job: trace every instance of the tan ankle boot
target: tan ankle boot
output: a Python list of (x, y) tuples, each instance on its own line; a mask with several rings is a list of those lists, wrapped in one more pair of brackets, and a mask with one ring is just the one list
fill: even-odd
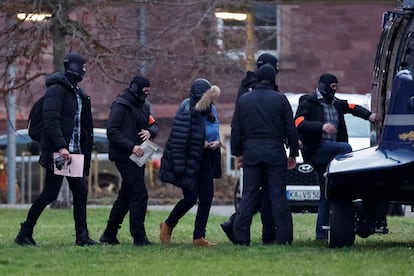
[(218, 243), (210, 242), (203, 237), (202, 238), (196, 239), (193, 240), (193, 245), (208, 247), (212, 246), (216, 246), (217, 244)]
[(170, 244), (172, 236), (172, 227), (169, 227), (165, 222), (161, 222), (163, 223), (160, 223), (160, 239), (161, 243), (166, 244)]

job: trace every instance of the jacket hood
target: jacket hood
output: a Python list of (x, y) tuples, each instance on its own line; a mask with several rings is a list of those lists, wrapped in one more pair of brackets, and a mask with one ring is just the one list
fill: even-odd
[[(247, 91), (254, 88), (258, 82), (257, 76), (255, 72), (249, 71), (247, 71), (246, 74), (245, 78), (241, 81), (241, 86)], [(272, 89), (279, 92), (279, 88), (278, 85), (274, 84)]]
[(45, 83), (46, 87), (49, 87), (53, 85), (58, 84), (63, 86), (69, 89), (74, 89), (74, 87), (69, 81), (64, 74), (65, 73), (60, 72), (57, 72), (53, 73), (47, 77)]
[(241, 81), (241, 86), (247, 90), (248, 89), (254, 87), (257, 82), (257, 78), (256, 73), (251, 71), (247, 71), (246, 74), (245, 78)]
[(196, 110), (200, 112), (203, 111), (205, 111), (209, 109), (212, 103), (214, 103), (214, 102), (220, 94), (221, 92), (219, 87), (215, 85), (214, 85), (204, 93), (201, 98), (197, 103), (195, 107)]
[(138, 100), (133, 93), (130, 88), (126, 88), (123, 92), (116, 97), (116, 103), (121, 104), (132, 107), (140, 107), (144, 105), (146, 103)]
[(205, 79), (201, 78), (197, 78), (193, 83), (191, 87), (190, 94), (190, 100), (191, 106), (195, 106), (195, 105), (201, 98), (205, 92), (211, 88), (211, 85), (209, 81)]

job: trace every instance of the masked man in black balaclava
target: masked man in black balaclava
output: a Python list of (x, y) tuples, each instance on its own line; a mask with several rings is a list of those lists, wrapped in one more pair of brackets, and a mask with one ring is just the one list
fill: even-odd
[[(86, 220), (86, 210), (88, 187), (86, 182), (89, 171), (93, 139), (93, 124), (90, 98), (78, 85), (86, 72), (85, 59), (76, 53), (69, 53), (64, 58), (64, 72), (55, 72), (46, 79), (47, 90), (43, 99), (42, 116), (42, 135), (40, 139), (41, 151), (39, 162), (45, 169), (45, 181), (43, 190), (30, 209), (25, 222), (21, 223), (21, 228), (15, 240), (16, 244), (23, 245), (37, 246), (32, 236), (37, 221), (46, 206), (57, 198), (64, 176), (54, 174), (53, 165), (60, 157), (69, 162), (72, 154), (83, 154), (84, 160), (83, 177), (66, 177), (73, 196), (73, 207), (76, 235), (76, 245), (81, 246), (96, 244), (89, 236)], [(53, 153), (59, 153), (59, 157), (53, 160)]]
[(107, 133), (110, 144), (109, 149), (109, 159), (114, 162), (122, 177), (122, 185), (120, 190), (111, 210), (107, 224), (103, 234), (100, 239), (102, 243), (114, 245), (119, 244), (117, 237), (117, 232), (121, 225), (126, 214), (130, 211), (130, 233), (133, 238), (133, 244), (136, 246), (144, 246), (153, 244), (147, 238), (144, 224), (147, 207), (148, 195), (144, 179), (144, 172), (145, 166), (140, 167), (130, 159), (130, 155), (134, 154), (140, 157), (144, 154), (141, 144), (148, 139), (155, 137), (158, 131), (158, 127), (150, 112), (149, 104), (146, 103), (146, 98), (150, 91), (150, 81), (142, 76), (137, 76), (130, 82), (130, 86), (123, 91), (113, 102), (107, 124)]
[[(261, 191), (262, 196), (262, 200), (257, 204), (256, 208), (256, 212), (260, 211), (262, 223), (262, 240), (263, 244), (273, 244), (276, 239), (276, 233), (271, 211), (270, 200), (267, 195), (267, 191), (263, 189)], [(252, 91), (258, 82), (258, 78), (256, 72), (247, 71), (245, 76), (243, 80), (241, 81), (237, 97), (235, 103), (240, 97), (240, 96), (248, 92)], [(277, 57), (271, 54), (267, 53), (262, 53), (258, 58), (256, 62), (257, 69), (258, 69), (267, 64), (269, 64), (274, 68), (276, 75), (279, 71), (278, 65), (279, 63)], [(236, 213), (233, 213), (228, 220), (220, 224), (222, 229), (230, 241), (234, 243), (235, 242), (233, 234), (233, 226)], [(275, 80), (276, 76), (273, 77), (275, 78), (271, 81), (273, 86), (273, 90), (279, 92), (278, 86)]]
[(332, 103), (335, 94), (337, 89), (338, 83), (337, 77), (331, 74), (327, 73), (322, 75), (321, 75), (319, 80), (318, 87), (319, 92), (320, 92), (327, 103)]
[(78, 83), (82, 81), (83, 78), (86, 71), (85, 63), (85, 59), (80, 56), (79, 55), (74, 53), (69, 53), (71, 54), (66, 55), (64, 59), (65, 77), (69, 80), (71, 84), (77, 85)]
[(295, 117), (295, 124), (297, 128), (299, 137), (302, 143), (302, 154), (305, 162), (311, 164), (318, 171), (320, 190), (320, 200), (318, 208), (318, 213), (316, 229), (316, 240), (327, 240), (327, 231), (321, 226), (327, 226), (329, 217), (329, 203), (325, 196), (324, 174), (328, 164), (336, 155), (351, 152), (352, 148), (348, 143), (348, 136), (344, 118), (344, 113), (350, 113), (353, 115), (372, 122), (376, 121), (376, 114), (359, 105), (349, 103), (345, 100), (341, 100), (335, 97), (338, 85), (338, 80), (333, 74), (325, 73), (320, 76), (317, 89), (315, 91), (305, 95), (300, 98), (298, 108)]

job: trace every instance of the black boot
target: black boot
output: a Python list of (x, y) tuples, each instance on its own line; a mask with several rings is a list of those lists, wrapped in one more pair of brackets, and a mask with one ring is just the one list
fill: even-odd
[(76, 234), (76, 245), (81, 246), (87, 246), (96, 244), (96, 241), (95, 241), (90, 238), (87, 230), (83, 230)]
[(148, 240), (147, 236), (145, 236), (142, 238), (134, 239), (133, 245), (136, 246), (149, 246), (154, 244)]
[(117, 236), (118, 229), (120, 229), (120, 226), (114, 226), (112, 225), (108, 222), (107, 226), (103, 234), (102, 235), (99, 240), (102, 243), (112, 245), (116, 245), (120, 244), (120, 243), (116, 236)]
[(33, 228), (27, 226), (26, 223), (21, 223), (21, 227), (20, 230), (15, 239), (15, 241), (18, 245), (25, 246), (37, 246), (37, 245), (32, 236), (33, 232)]
[(229, 219), (221, 224), (220, 225), (223, 231), (226, 235), (229, 240), (234, 244), (236, 244), (236, 242), (234, 238), (233, 229), (233, 225), (235, 217), (235, 212)]

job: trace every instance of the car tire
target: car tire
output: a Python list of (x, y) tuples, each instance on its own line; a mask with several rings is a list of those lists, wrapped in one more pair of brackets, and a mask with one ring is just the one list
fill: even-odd
[(107, 196), (112, 197), (117, 195), (120, 188), (118, 185), (118, 180), (116, 176), (110, 175), (100, 175), (98, 179), (98, 186), (100, 187), (96, 190), (95, 188), (95, 194), (98, 193), (102, 196)]
[(329, 247), (335, 248), (354, 245), (355, 237), (355, 227), (354, 208), (353, 204), (351, 200), (332, 200), (330, 203), (329, 220), (328, 243)]

